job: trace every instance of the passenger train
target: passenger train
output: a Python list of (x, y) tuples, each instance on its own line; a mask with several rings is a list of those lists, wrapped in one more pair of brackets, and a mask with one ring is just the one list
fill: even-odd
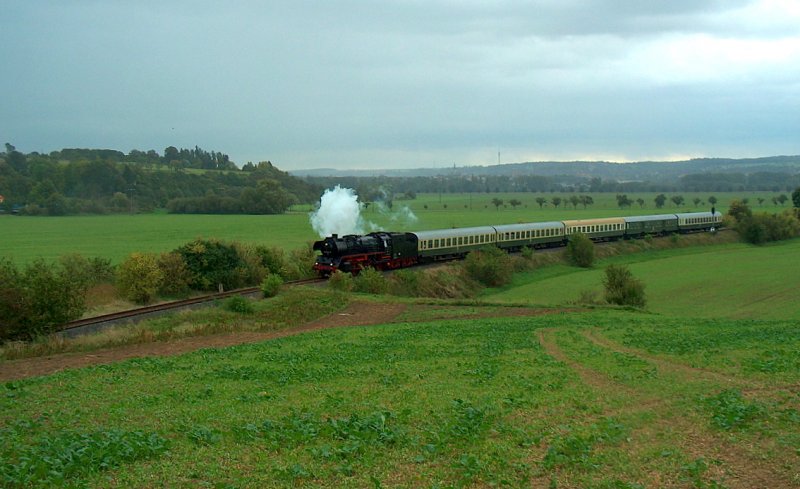
[(539, 248), (565, 246), (573, 234), (582, 233), (594, 241), (609, 241), (642, 237), (647, 235), (658, 236), (676, 233), (686, 233), (715, 230), (722, 224), (722, 214), (713, 210), (709, 212), (685, 213), (528, 223), (497, 225), (412, 232), (375, 232), (364, 235), (331, 236), (314, 243), (313, 249), (320, 252), (313, 269), (321, 276), (328, 276), (337, 270), (354, 274), (368, 267), (383, 270), (402, 268), (429, 262), (462, 258), (472, 251), (488, 246), (495, 246), (508, 251), (518, 251), (524, 247)]

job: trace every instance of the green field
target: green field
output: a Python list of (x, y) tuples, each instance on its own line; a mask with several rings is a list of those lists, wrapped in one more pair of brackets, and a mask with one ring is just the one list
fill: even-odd
[[(595, 489), (800, 487), (800, 292), (797, 286), (800, 239), (758, 247), (734, 243), (645, 251), (606, 258), (588, 270), (556, 264), (516, 275), (511, 286), (490, 290), (467, 305), (448, 302), (361, 296), (361, 300), (405, 303), (405, 311), (393, 324), (332, 329), (228, 348), (206, 348), (181, 356), (143, 358), (0, 383), (0, 487), (200, 487), (223, 488), (300, 487), (534, 487)], [(21, 242), (30, 233), (30, 255), (11, 255), (21, 261), (72, 251), (118, 259), (133, 250), (164, 251), (200, 236), (292, 247), (314, 238), (303, 211), (281, 216), (174, 216), (170, 215), (0, 219), (16, 229), (5, 242)], [(255, 313), (244, 315), (217, 308), (166, 316), (131, 329), (129, 336), (165, 342), (188, 332), (209, 335), (235, 331), (283, 331), (339, 309), (355, 298), (322, 288), (299, 287), (255, 304)], [(576, 214), (614, 215), (613, 203), (587, 211), (431, 209), (438, 196), (426, 195), (410, 203), (421, 208), (419, 228), (442, 227), (443, 220), (454, 219), (460, 225), (513, 221), (529, 213), (535, 221)], [(623, 263), (646, 284), (648, 304), (643, 312), (608, 308), (585, 309), (575, 303), (584, 290), (600, 291), (604, 265)], [(556, 306), (515, 318), (519, 304)], [(646, 248), (646, 240), (627, 243), (630, 248)]]
[(631, 272), (646, 284), (647, 309), (652, 312), (671, 316), (770, 319), (795, 319), (800, 317), (800, 289), (794, 285), (800, 272), (800, 239), (759, 247), (743, 244), (729, 244), (720, 246), (684, 248), (619, 256), (596, 263), (594, 269), (582, 269), (561, 264), (515, 276), (514, 284), (501, 291), (488, 291), (484, 297), (486, 301), (559, 305), (574, 303), (583, 291), (595, 291), (598, 298), (602, 298), (602, 284), (604, 265), (618, 263), (629, 265)]
[[(318, 238), (311, 228), (308, 217), (309, 208), (297, 207), (294, 211), (283, 215), (265, 216), (241, 215), (230, 216), (214, 215), (175, 215), (163, 214), (45, 217), (0, 216), (0, 257), (6, 257), (18, 263), (27, 263), (37, 258), (51, 260), (68, 253), (78, 253), (88, 257), (104, 257), (117, 263), (131, 252), (166, 252), (199, 237), (256, 243), (288, 249), (298, 248)], [(656, 194), (630, 194), (630, 198), (643, 198), (647, 204), (643, 209), (636, 205), (623, 211), (616, 207), (615, 194), (593, 194), (595, 204), (586, 208), (539, 208), (534, 199), (540, 195), (550, 200), (552, 194), (421, 194), (416, 200), (395, 201), (393, 213), (382, 213), (373, 206), (364, 211), (363, 217), (384, 230), (420, 230), (480, 225), (612, 216), (709, 210), (708, 204), (695, 207), (691, 201), (696, 196), (705, 200), (709, 194), (682, 193), (688, 203), (678, 209), (670, 204), (659, 210), (654, 207), (653, 198)], [(759, 196), (765, 199), (764, 207), (755, 206), (755, 211), (776, 212), (782, 209), (771, 205), (772, 193), (718, 193), (717, 209), (723, 213), (732, 199), (746, 197), (754, 204)], [(509, 206), (497, 209), (490, 203), (495, 196), (507, 202), (515, 198), (523, 203), (515, 209)], [(417, 221), (398, 217), (405, 205), (416, 215)]]
[(141, 359), (0, 384), (0, 475), (4, 487), (447, 487), (685, 488), (796, 487), (800, 482), (800, 400), (796, 386), (800, 379), (800, 333), (795, 322), (667, 319), (639, 313), (606, 311), (593, 313), (473, 320), (445, 320), (332, 330), (226, 349), (207, 349), (176, 357)]

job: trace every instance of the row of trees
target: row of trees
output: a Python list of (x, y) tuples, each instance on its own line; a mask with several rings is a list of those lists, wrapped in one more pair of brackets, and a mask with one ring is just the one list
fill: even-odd
[(654, 192), (674, 193), (689, 192), (771, 191), (776, 192), (786, 191), (800, 185), (800, 173), (755, 172), (750, 174), (738, 173), (702, 173), (685, 175), (676, 180), (642, 181), (620, 181), (571, 175), (544, 176), (540, 175), (449, 175), (400, 177), (396, 176), (356, 177), (332, 177), (304, 176), (305, 181), (322, 186), (338, 185), (356, 189), (359, 195), (365, 195), (382, 186), (393, 188), (395, 192), (401, 194), (409, 191), (427, 193), (500, 193), (523, 192), (550, 193), (570, 193), (583, 194), (593, 192), (615, 193)]
[[(136, 163), (116, 161), (126, 155), (110, 150), (63, 150), (49, 155), (23, 154), (16, 151), (11, 145), (7, 145), (6, 152), (0, 155), (0, 195), (4, 196), (0, 210), (38, 215), (59, 215), (83, 213), (140, 212), (166, 207), (173, 212), (249, 213), (270, 214), (283, 212), (294, 203), (313, 203), (318, 197), (321, 190), (276, 168), (269, 161), (249, 166), (247, 171), (214, 171), (194, 172), (158, 170)], [(206, 152), (198, 148), (186, 151), (189, 157), (222, 162), (226, 157), (215, 152)], [(148, 158), (147, 153), (140, 155), (132, 151), (135, 157)]]

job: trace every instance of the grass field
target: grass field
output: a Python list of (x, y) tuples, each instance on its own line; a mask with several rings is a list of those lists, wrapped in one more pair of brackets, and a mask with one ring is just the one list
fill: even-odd
[(632, 273), (646, 284), (647, 309), (655, 313), (673, 316), (769, 319), (795, 319), (800, 317), (800, 288), (791, 285), (800, 273), (800, 239), (759, 247), (743, 244), (728, 244), (719, 246), (683, 248), (624, 255), (600, 261), (591, 270), (562, 265), (558, 265), (515, 276), (514, 284), (499, 291), (488, 291), (484, 297), (486, 301), (559, 305), (574, 303), (584, 291), (594, 291), (598, 298), (602, 298), (602, 283), (605, 265), (613, 263), (628, 265)]
[(176, 357), (139, 359), (0, 385), (0, 475), (3, 487), (463, 487), (684, 488), (797, 487), (800, 483), (800, 398), (795, 387), (800, 380), (800, 332), (794, 322), (666, 319), (633, 312), (603, 311), (593, 313), (475, 320), (443, 320), (332, 330), (226, 349), (207, 349)]
[[(78, 253), (88, 257), (104, 257), (117, 263), (133, 251), (166, 252), (198, 237), (255, 243), (291, 249), (298, 248), (318, 238), (310, 226), (308, 216), (309, 208), (297, 207), (295, 211), (283, 215), (269, 216), (172, 215), (166, 214), (47, 217), (0, 216), (0, 255), (20, 264), (39, 258), (50, 260), (69, 253)], [(519, 194), (421, 194), (415, 200), (395, 202), (394, 213), (382, 213), (373, 206), (364, 211), (363, 218), (381, 228), (393, 230), (420, 230), (480, 225), (656, 213), (709, 210), (708, 203), (696, 208), (691, 201), (696, 196), (706, 201), (708, 194), (683, 193), (687, 203), (678, 210), (671, 204), (660, 210), (654, 207), (652, 194), (628, 195), (634, 199), (640, 197), (647, 202), (643, 209), (636, 204), (624, 211), (617, 207), (614, 194), (592, 194), (596, 204), (584, 209), (540, 207), (533, 200), (540, 195), (550, 200), (552, 194)], [(755, 210), (774, 212), (783, 209), (771, 205), (772, 193), (718, 193), (717, 209), (723, 213), (732, 199), (746, 197), (754, 204), (759, 196), (765, 199), (764, 207), (755, 206)], [(514, 198), (522, 202), (522, 206), (496, 209), (490, 202), (496, 197), (508, 202)], [(416, 220), (403, 219), (398, 211), (406, 205), (416, 216)]]

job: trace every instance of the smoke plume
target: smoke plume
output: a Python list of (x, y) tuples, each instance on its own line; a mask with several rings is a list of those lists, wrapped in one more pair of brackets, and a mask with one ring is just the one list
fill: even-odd
[(319, 207), (310, 214), (311, 226), (322, 239), (333, 234), (343, 235), (352, 234), (363, 234), (366, 224), (361, 215), (361, 205), (358, 201), (358, 197), (353, 189), (343, 188), (338, 185), (334, 188), (326, 190), (321, 197)]
[[(317, 209), (310, 214), (311, 225), (315, 232), (322, 238), (335, 234), (339, 235), (360, 234), (381, 230), (381, 226), (365, 219), (362, 215), (362, 211), (367, 207), (359, 201), (355, 190), (338, 186), (324, 191)], [(398, 226), (403, 227), (415, 223), (417, 218), (408, 206), (403, 206), (398, 209), (393, 209), (391, 199), (375, 201), (371, 209), (378, 212), (383, 221), (388, 221), (392, 227)]]

